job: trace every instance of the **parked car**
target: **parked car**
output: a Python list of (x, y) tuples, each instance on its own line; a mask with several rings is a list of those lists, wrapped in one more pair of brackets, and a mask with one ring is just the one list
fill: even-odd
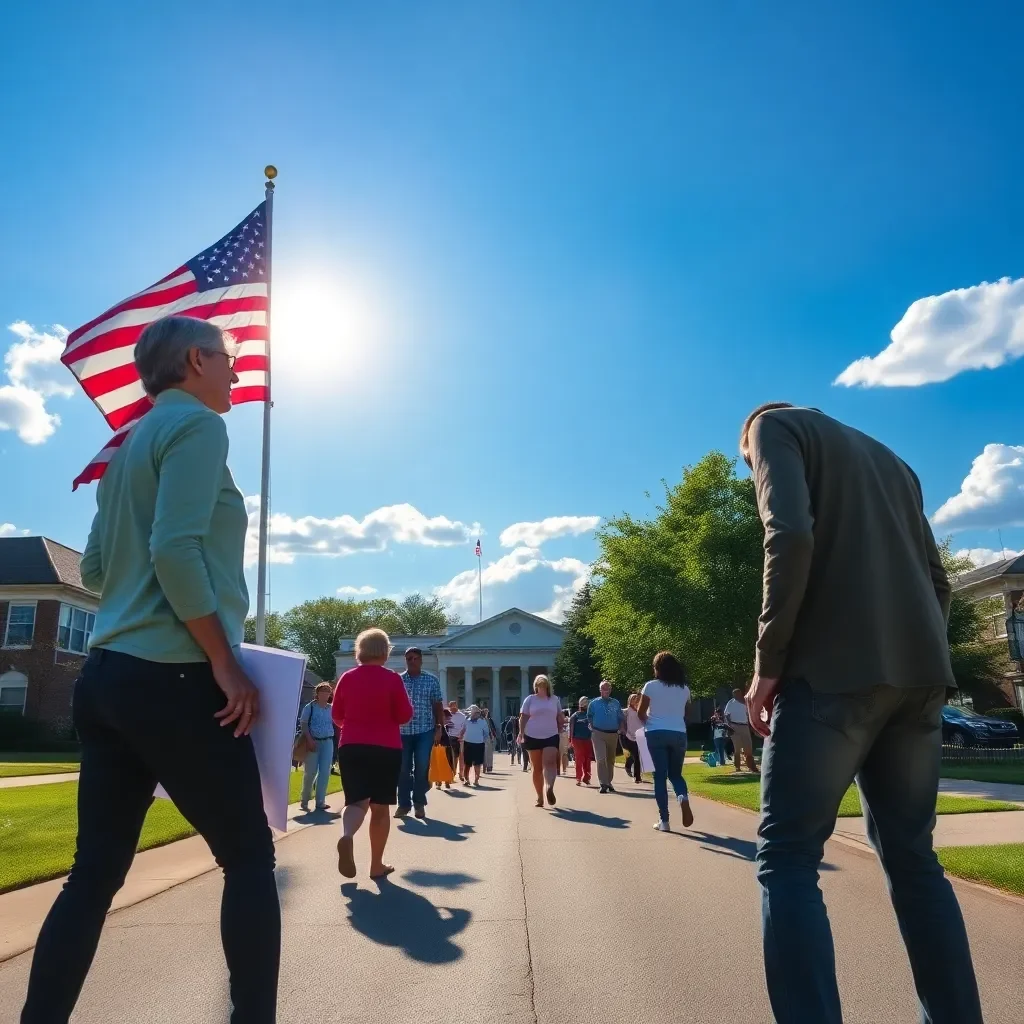
[(1001, 718), (984, 716), (964, 707), (952, 705), (945, 705), (942, 710), (942, 729), (943, 743), (957, 747), (970, 746), (1013, 747), (1020, 739), (1018, 728), (1013, 722)]

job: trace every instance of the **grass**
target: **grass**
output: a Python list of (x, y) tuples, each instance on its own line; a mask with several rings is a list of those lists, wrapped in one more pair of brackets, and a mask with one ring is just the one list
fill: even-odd
[[(749, 775), (735, 773), (732, 768), (709, 768), (705, 765), (686, 764), (684, 774), (690, 791), (698, 796), (756, 811), (760, 811), (760, 780)], [(1017, 805), (1000, 801), (939, 795), (936, 808), (937, 814), (1007, 811), (1020, 810)], [(839, 809), (839, 817), (855, 817), (863, 815), (857, 790), (852, 785), (844, 796)]]
[[(0, 893), (65, 874), (70, 868), (74, 852), (77, 827), (77, 781), (0, 789)], [(159, 799), (154, 801), (147, 815), (138, 847), (139, 851), (163, 845), (196, 834), (171, 801)], [(290, 802), (299, 800), (302, 772), (292, 772), (290, 779)], [(328, 792), (337, 792), (340, 788), (340, 779), (332, 774)]]
[(0, 761), (0, 778), (4, 778), (73, 772), (78, 771), (80, 766), (78, 762), (8, 762)]
[(1024, 763), (993, 763), (989, 764), (943, 766), (941, 773), (943, 778), (962, 780), (969, 780), (990, 783), (1004, 783), (1024, 785)]
[(1020, 896), (1024, 897), (1024, 843), (978, 846), (946, 847), (937, 851), (940, 862), (949, 874), (995, 887)]
[(64, 752), (0, 752), (0, 763), (49, 763), (53, 762), (64, 763), (73, 763), (77, 765), (80, 761), (80, 754), (76, 752), (63, 751)]

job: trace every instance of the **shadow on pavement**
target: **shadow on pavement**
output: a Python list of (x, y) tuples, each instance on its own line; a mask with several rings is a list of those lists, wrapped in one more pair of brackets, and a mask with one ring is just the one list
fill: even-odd
[(401, 819), (398, 830), (407, 834), (435, 838), (440, 838), (450, 841), (465, 841), (469, 835), (475, 832), (475, 827), (471, 825), (457, 825), (436, 819), (430, 818), (423, 820), (412, 818)]
[(404, 880), (411, 884), (423, 887), (435, 887), (450, 890), (455, 890), (467, 884), (475, 883), (481, 881), (477, 877), (459, 872), (452, 872), (448, 873), (436, 872), (420, 869), (415, 869), (407, 872), (403, 875)]
[(359, 887), (357, 883), (343, 883), (340, 890), (348, 901), (349, 919), (355, 929), (375, 943), (402, 949), (407, 956), (419, 962), (433, 964), (450, 963), (463, 957), (463, 950), (451, 940), (466, 928), (472, 916), (467, 909), (435, 907), (427, 898), (383, 878), (377, 883), (379, 891), (375, 893)]
[(624, 829), (629, 827), (629, 823), (626, 819), (601, 815), (591, 811), (556, 806), (552, 811), (553, 815), (567, 821), (583, 824), (591, 824), (609, 828)]
[[(757, 846), (756, 841), (750, 841), (728, 836), (719, 836), (696, 830), (691, 829), (684, 831), (674, 831), (670, 834), (702, 843), (707, 851), (753, 862), (756, 856)], [(828, 871), (836, 871), (836, 867), (823, 861), (819, 870)]]
[(301, 811), (292, 816), (291, 820), (298, 824), (309, 825), (315, 825), (334, 824), (342, 817), (341, 812), (327, 810), (329, 811), (310, 810), (306, 812)]

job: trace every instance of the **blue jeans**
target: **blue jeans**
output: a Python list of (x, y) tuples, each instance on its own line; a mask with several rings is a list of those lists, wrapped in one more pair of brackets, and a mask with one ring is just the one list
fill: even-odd
[(727, 751), (728, 742), (726, 737), (714, 737), (714, 748), (719, 767), (724, 765), (728, 762)]
[(316, 749), (306, 754), (304, 765), (304, 773), (301, 791), (301, 801), (304, 805), (309, 801), (315, 779), (316, 787), (316, 807), (323, 807), (326, 803), (328, 783), (335, 754), (335, 747), (333, 737), (316, 741)]
[(398, 806), (407, 809), (413, 806), (425, 806), (427, 799), (429, 766), (434, 737), (434, 729), (402, 737), (402, 758), (398, 789)]
[(667, 783), (670, 781), (677, 798), (688, 798), (687, 786), (682, 774), (687, 742), (686, 733), (672, 730), (657, 730), (645, 733), (649, 752), (654, 765), (654, 793), (661, 820), (669, 821), (668, 788)]
[(802, 680), (783, 682), (773, 710), (771, 737), (764, 747), (757, 875), (762, 888), (763, 940), (768, 993), (777, 1024), (842, 1024), (831, 931), (817, 879), (825, 842), (832, 833), (842, 797), (855, 778), (860, 791), (868, 837), (879, 856), (914, 977), (923, 1024), (982, 1024), (982, 1015), (967, 936), (957, 899), (934, 854), (932, 843), (941, 753), (941, 710), (946, 695), (942, 687), (906, 689), (879, 686), (853, 694), (817, 694)]

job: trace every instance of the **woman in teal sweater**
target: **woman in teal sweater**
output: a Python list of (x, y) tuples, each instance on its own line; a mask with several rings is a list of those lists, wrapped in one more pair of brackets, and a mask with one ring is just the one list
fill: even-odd
[(260, 779), (250, 732), (259, 715), (258, 693), (236, 660), (249, 604), (242, 566), (248, 513), (227, 466), (228, 440), (222, 414), (230, 411), (235, 346), (219, 327), (194, 318), (168, 317), (150, 324), (140, 335), (133, 359), (152, 404), (113, 457), (98, 487), (96, 514), (81, 565), (83, 582), (101, 595), (88, 657), (74, 688), (73, 719), (82, 745), (77, 846), (73, 867), (42, 928), (35, 950), (23, 1023), (68, 1021), (95, 953), (106, 914), (131, 865), (145, 816), (158, 782), (206, 840), (225, 875), (220, 927), (231, 980), (232, 1022), (271, 1022), (275, 1019), (280, 940), (280, 909), (275, 883), (273, 842), (262, 804)]

